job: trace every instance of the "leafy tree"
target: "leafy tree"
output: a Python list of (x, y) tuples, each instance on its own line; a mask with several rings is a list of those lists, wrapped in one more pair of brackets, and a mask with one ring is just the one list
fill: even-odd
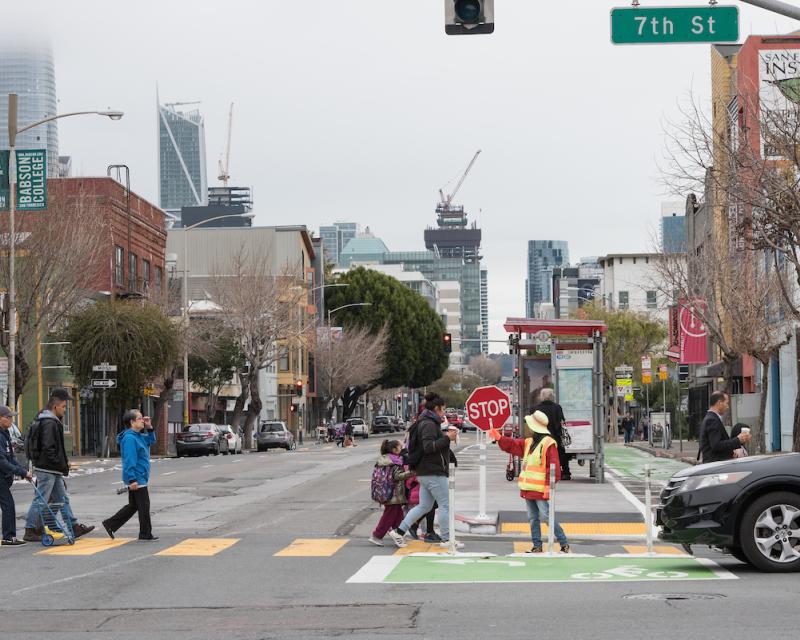
[(351, 415), (360, 396), (376, 387), (389, 388), (407, 386), (418, 388), (428, 385), (441, 377), (448, 364), (448, 354), (444, 351), (442, 335), (445, 331), (443, 321), (428, 304), (424, 298), (395, 279), (379, 272), (359, 267), (339, 276), (334, 282), (349, 286), (331, 288), (326, 297), (326, 305), (331, 309), (350, 304), (370, 302), (370, 306), (354, 306), (337, 312), (333, 320), (344, 327), (363, 326), (376, 336), (386, 326), (388, 331), (387, 350), (382, 375), (372, 383), (349, 387), (343, 396), (345, 418)]
[(473, 357), (470, 361), (468, 366), (471, 371), (480, 378), (483, 385), (493, 385), (500, 381), (501, 377), (501, 367), (499, 362), (491, 359), (484, 355), (479, 355)]
[(474, 389), (483, 385), (483, 380), (471, 371), (458, 372), (460, 371), (447, 370), (441, 378), (432, 384), (428, 386), (428, 390), (438, 394), (445, 402), (448, 407), (463, 408), (467, 399)]
[(215, 421), (217, 401), (221, 389), (224, 385), (229, 383), (234, 376), (234, 372), (242, 369), (245, 365), (245, 359), (238, 343), (229, 332), (223, 332), (221, 336), (216, 330), (204, 331), (206, 343), (210, 346), (206, 353), (189, 355), (189, 379), (207, 392), (206, 417), (208, 421)]
[(100, 362), (110, 362), (118, 365), (117, 388), (108, 392), (109, 399), (113, 406), (121, 407), (140, 398), (145, 384), (160, 375), (177, 361), (179, 356), (179, 345), (177, 329), (161, 308), (148, 302), (117, 300), (112, 299), (88, 305), (68, 317), (65, 336), (73, 373), (80, 384), (87, 385), (92, 377), (92, 366)]

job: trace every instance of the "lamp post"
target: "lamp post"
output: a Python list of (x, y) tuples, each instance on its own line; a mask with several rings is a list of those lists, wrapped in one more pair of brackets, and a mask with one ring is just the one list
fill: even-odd
[[(202, 225), (222, 219), (231, 218), (247, 218), (251, 219), (256, 215), (250, 212), (246, 213), (227, 214), (213, 217), (183, 228), (183, 271), (182, 278), (183, 300), (183, 321), (185, 330), (189, 326), (188, 293), (188, 244), (187, 240), (188, 232)], [(188, 342), (184, 339), (183, 368), (183, 425), (189, 424), (189, 390), (188, 367)]]
[(15, 149), (17, 135), (33, 128), (51, 121), (67, 117), (82, 115), (101, 115), (117, 121), (125, 114), (121, 111), (83, 111), (66, 113), (45, 118), (26, 125), (20, 128), (17, 123), (18, 105), (18, 94), (10, 93), (8, 97), (9, 176), (10, 195), (9, 212), (10, 249), (9, 266), (9, 286), (8, 290), (9, 306), (8, 393), (7, 405), (16, 412), (16, 392), (15, 388), (16, 380), (15, 372), (16, 362), (16, 306), (15, 261), (16, 242), (15, 233), (16, 166)]
[(329, 381), (329, 397), (332, 401), (331, 394), (332, 396), (332, 346), (331, 323), (331, 317), (333, 313), (346, 308), (357, 307), (372, 306), (372, 303), (364, 302), (360, 303), (350, 303), (327, 311), (328, 321), (328, 332), (329, 354), (329, 361), (328, 365), (329, 369), (328, 375)]

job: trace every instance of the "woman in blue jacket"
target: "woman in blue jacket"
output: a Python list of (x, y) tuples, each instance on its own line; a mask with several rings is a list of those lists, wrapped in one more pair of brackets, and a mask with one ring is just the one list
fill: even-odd
[(128, 410), (123, 417), (124, 431), (116, 437), (120, 449), (122, 461), (122, 478), (128, 489), (128, 503), (113, 516), (102, 523), (109, 536), (113, 539), (114, 533), (126, 523), (138, 511), (140, 529), (138, 539), (144, 541), (153, 541), (159, 539), (152, 534), (150, 515), (150, 503), (147, 485), (150, 471), (150, 447), (156, 440), (149, 417), (143, 417), (139, 410)]

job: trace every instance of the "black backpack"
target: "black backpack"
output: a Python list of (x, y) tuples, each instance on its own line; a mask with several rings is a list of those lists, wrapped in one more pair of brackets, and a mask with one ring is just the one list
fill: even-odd
[(37, 459), (41, 452), (41, 444), (40, 423), (38, 419), (36, 419), (29, 425), (24, 438), (24, 450), (26, 458), (30, 461), (33, 461)]
[(423, 458), (424, 452), (421, 439), (419, 435), (419, 426), (420, 422), (416, 421), (409, 429), (409, 436), (407, 462), (409, 468), (414, 469), (419, 465)]

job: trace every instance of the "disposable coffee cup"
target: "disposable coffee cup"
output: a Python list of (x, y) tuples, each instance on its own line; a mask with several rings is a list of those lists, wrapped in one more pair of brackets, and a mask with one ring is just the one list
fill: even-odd
[(741, 433), (747, 434), (749, 435), (751, 430), (750, 429), (749, 427), (745, 427), (741, 428)]

